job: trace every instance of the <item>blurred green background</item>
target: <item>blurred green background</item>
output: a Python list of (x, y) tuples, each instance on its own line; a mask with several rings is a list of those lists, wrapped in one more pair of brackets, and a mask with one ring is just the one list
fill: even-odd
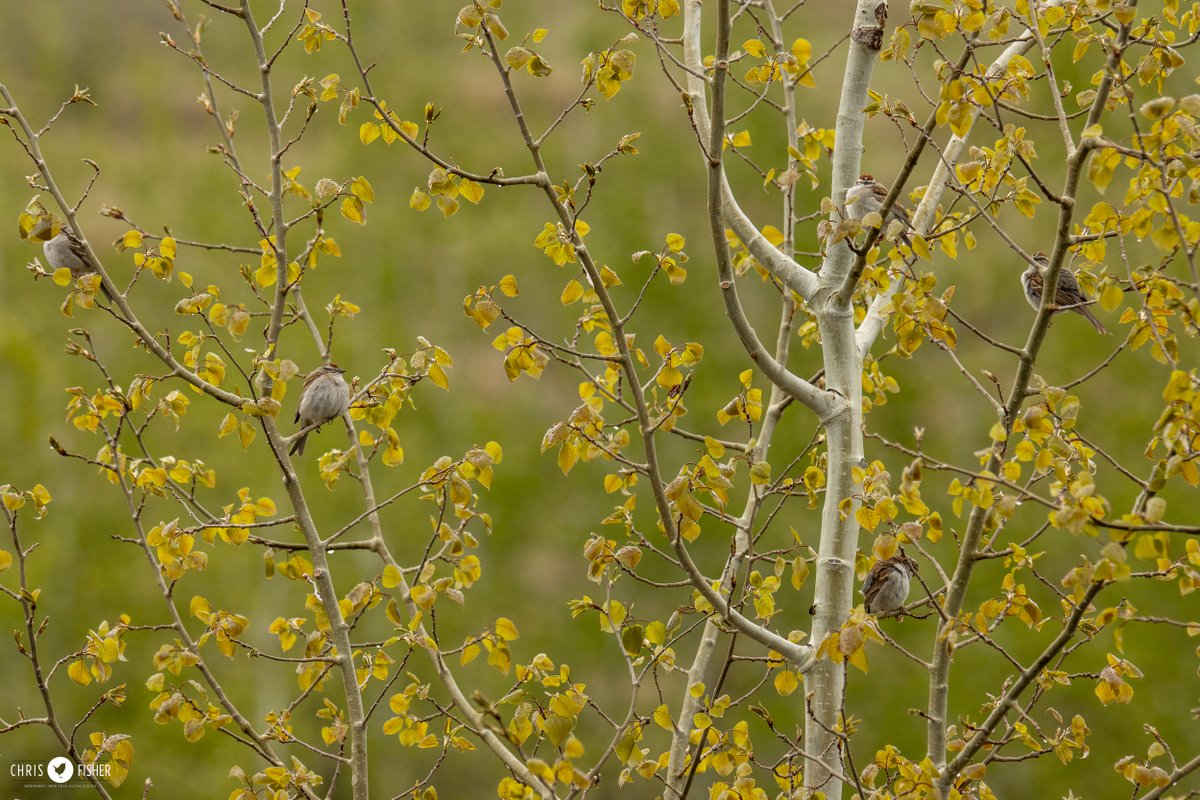
[[(340, 322), (333, 357), (353, 375), (372, 376), (386, 347), (409, 353), (419, 335), (446, 348), (455, 359), (449, 394), (423, 383), (396, 422), (407, 457), (401, 468), (375, 470), (379, 496), (410, 484), (437, 457), (497, 439), (506, 451), (492, 489), (479, 502), (496, 523), (479, 548), (484, 574), (462, 610), (439, 604), (438, 631), (450, 646), (502, 614), (518, 624), (517, 662), (544, 650), (610, 714), (624, 714), (629, 687), (617, 646), (588, 615), (572, 620), (567, 601), (600, 591), (587, 580), (582, 545), (615, 503), (601, 488), (605, 463), (580, 464), (568, 479), (539, 447), (543, 432), (577, 406), (577, 374), (552, 366), (540, 380), (507, 381), (491, 337), (460, 312), (462, 297), (513, 272), (521, 285), (510, 311), (554, 340), (569, 335), (577, 310), (558, 303), (572, 267), (556, 268), (531, 245), (552, 211), (536, 189), (489, 187), (483, 202), (448, 219), (408, 209), (409, 193), (423, 184), (431, 166), (400, 145), (359, 144), (360, 110), (341, 128), (329, 103), (286, 159), (310, 190), (320, 177), (368, 176), (378, 196), (362, 229), (331, 213), (326, 226), (343, 251), (305, 278), (305, 299), (323, 326), (323, 306), (337, 294), (363, 307), (357, 319)], [(188, 239), (256, 246), (258, 238), (238, 197), (236, 178), (208, 149), (219, 137), (197, 101), (203, 85), (196, 65), (158, 43), (163, 30), (185, 46), (184, 31), (162, 4), (65, 0), (9, 11), (0, 57), (0, 77), (37, 127), (79, 86), (89, 87), (98, 107), (72, 106), (42, 143), (61, 188), (77, 198), (97, 161), (103, 171), (80, 215), (90, 239), (119, 281), (130, 276), (131, 258), (108, 247), (126, 228), (96, 212), (115, 205), (144, 228)], [(47, 486), (55, 498), (45, 521), (22, 520), (23, 537), (41, 543), (29, 561), (31, 585), (43, 588), (40, 611), (51, 617), (42, 648), (52, 660), (81, 646), (87, 630), (127, 612), (138, 625), (168, 620), (141, 551), (110, 538), (133, 535), (122, 497), (96, 471), (52, 453), (47, 437), (90, 456), (100, 444), (65, 421), (66, 387), (98, 388), (95, 368), (63, 352), (72, 328), (86, 327), (118, 383), (160, 371), (103, 312), (58, 313), (64, 290), (22, 268), (41, 252), (17, 238), (14, 221), (33, 194), (24, 181), (34, 165), (7, 135), (0, 151), (0, 187), (12, 234), (0, 240), (0, 387), (5, 403), (0, 483)], [(737, 374), (750, 365), (723, 318), (704, 211), (704, 168), (678, 97), (660, 73), (651, 47), (638, 42), (635, 76), (613, 100), (574, 114), (544, 148), (554, 181), (573, 180), (627, 133), (640, 131), (639, 154), (607, 163), (588, 211), (590, 249), (625, 279), (617, 301), (627, 308), (648, 269), (628, 258), (676, 231), (688, 239), (689, 279), (679, 288), (657, 281), (632, 328), (646, 349), (660, 333), (673, 342), (700, 341), (706, 350), (688, 395), (688, 427), (727, 439), (746, 435), (717, 425), (714, 413), (738, 392)], [(356, 7), (356, 38), (378, 92), (403, 119), (419, 120), (426, 101), (443, 109), (431, 139), (435, 151), (481, 173), (501, 165), (510, 176), (531, 170), (495, 73), (478, 52), (463, 54), (451, 28), (458, 5), (381, 3)], [(1087, 678), (1053, 691), (1034, 716), (1052, 734), (1046, 707), (1088, 718), (1092, 756), (1063, 766), (1054, 757), (994, 767), (987, 777), (998, 796), (1105, 797), (1127, 791), (1111, 763), (1150, 746), (1141, 724), (1151, 724), (1187, 758), (1198, 737), (1188, 708), (1197, 703), (1195, 644), (1174, 627), (1129, 627), (1122, 654), (1145, 672), (1130, 706), (1101, 707)], [(228, 768), (262, 769), (247, 750), (216, 732), (189, 746), (177, 725), (155, 726), (148, 705), (152, 655), (170, 635), (134, 634), (110, 684), (127, 683), (127, 704), (102, 709), (80, 731), (132, 734), (136, 752), (132, 777), (116, 796), (137, 797), (147, 776), (159, 787), (153, 796), (222, 797), (234, 788)], [(970, 466), (994, 419), (945, 355), (926, 346), (912, 360), (882, 363), (904, 390), (868, 417), (869, 428), (911, 445), (921, 427), (928, 454)], [(502, 13), (516, 40), (537, 26), (551, 31), (538, 50), (556, 69), (549, 78), (513, 77), (536, 134), (579, 92), (579, 60), (628, 33), (626, 22), (587, 3), (510, 2)], [(1081, 432), (1139, 475), (1167, 373), (1142, 348), (1074, 391), (1082, 398)], [(848, 712), (862, 721), (854, 756), (860, 770), (887, 741), (918, 760), (924, 752), (925, 673), (890, 650), (872, 648), (870, 674), (850, 673)], [(958, 286), (953, 308), (989, 334), (1019, 345), (1033, 317), (1016, 280), (1023, 266), (987, 227), (975, 226), (979, 248), (932, 262), (940, 286)], [(216, 543), (206, 573), (189, 573), (175, 591), (183, 611), (193, 593), (251, 618), (250, 640), (271, 649), (267, 625), (277, 616), (301, 616), (307, 585), (263, 575), (261, 550)], [(203, 460), (219, 472), (209, 506), (233, 502), (240, 486), (285, 504), (261, 436), (245, 454), (234, 437), (215, 438), (223, 410), (194, 397), (179, 432), (164, 419), (148, 437), (158, 453)], [(295, 693), (290, 668), (204, 650), (206, 657), (246, 715), (257, 724)], [(1037, 369), (1050, 383), (1065, 384), (1098, 364), (1124, 336), (1115, 314), (1100, 314), (1118, 335), (1100, 340), (1078, 316), (1056, 321)], [(952, 673), (952, 713), (978, 720), (1009, 666), (992, 650), (963, 650)], [(317, 476), (316, 454), (341, 443), (326, 429), (312, 439), (300, 469), (319, 524), (330, 531), (361, 511), (358, 488), (348, 479), (328, 493)], [(376, 796), (393, 796), (424, 775), (433, 757), (381, 736), (382, 708), (373, 721), (373, 779)], [(258, 82), (247, 35), (239, 21), (216, 14), (203, 42), (213, 68), (248, 87)], [(344, 49), (330, 42), (318, 55), (292, 48), (279, 60), (274, 81), (280, 104), (301, 77), (340, 73), (346, 85), (358, 85)], [(444, 797), (491, 796), (502, 773), (488, 754), (453, 755), (434, 781)], [(384, 514), (390, 545), (405, 564), (421, 557), (433, 506), (409, 499)], [(1, 717), (42, 714), (28, 664), (10, 645), (0, 651)], [(1143, 613), (1186, 620), (1196, 604), (1169, 584), (1121, 585), (1102, 594), (1103, 608), (1125, 597)], [(245, 299), (237, 255), (181, 248), (176, 268), (223, 287), (222, 300)], [(786, 37), (806, 36), (818, 56), (845, 31), (851, 4), (813, 4), (790, 19)], [(239, 111), (236, 145), (253, 177), (266, 181), (266, 145), (258, 107), (225, 91), (222, 112)], [(833, 126), (844, 48), (815, 72), (817, 89), (799, 92), (799, 117), (815, 127)], [(179, 334), (185, 321), (171, 313), (182, 286), (142, 280), (133, 302), (149, 328)], [(1052, 531), (1038, 542), (1043, 573), (1054, 582), (1104, 542)], [(863, 166), (887, 184), (898, 169), (901, 146), (890, 122), (870, 120)], [(29, 726), (0, 740), (1, 761), (48, 759), (60, 750), (45, 729)], [(815, 548), (819, 517), (795, 499), (775, 521), (762, 548), (787, 546), (793, 528)], [(767, 167), (783, 164), (784, 130), (775, 116), (750, 117), (751, 156)], [(814, 434), (814, 420), (794, 406), (786, 415), (770, 459), (781, 470)], [(1044, 205), (1035, 221), (1004, 210), (998, 222), (1027, 250), (1050, 247), (1053, 210)], [(742, 203), (760, 224), (780, 224), (777, 195), (734, 163)], [(665, 619), (689, 594), (652, 592), (623, 580), (621, 598), (643, 619)], [(749, 276), (741, 294), (764, 340), (774, 341), (777, 293)], [(973, 370), (992, 369), (1007, 388), (1014, 364), (961, 330), (959, 355)], [(1056, 624), (1031, 632), (1014, 619), (996, 637), (1027, 663), (1055, 636)], [(877, 69), (874, 88), (928, 113), (907, 69), (890, 62)], [(73, 724), (101, 690), (72, 685), (61, 668), (53, 683), (59, 716)], [(1061, 140), (1051, 125), (1030, 128), (1049, 185), (1061, 182)], [(375, 558), (340, 554), (333, 563), (341, 592), (379, 572)], [(806, 628), (812, 581), (798, 593), (781, 590), (779, 629)], [(510, 684), (480, 660), (459, 672), (461, 684), (496, 699)], [(702, 567), (714, 574), (728, 549), (727, 532), (710, 525), (695, 548)], [(907, 647), (928, 656), (933, 620), (883, 623)], [(1067, 667), (1096, 673), (1118, 646), (1105, 629)], [(1117, 516), (1130, 507), (1136, 488), (1103, 466), (1098, 479)], [(280, 350), (306, 370), (319, 358), (306, 332), (291, 328)], [(800, 694), (781, 700), (768, 689), (761, 698), (783, 729), (799, 723)], [(1003, 566), (996, 560), (980, 567), (968, 608), (995, 593)], [(1059, 77), (1084, 87), (1099, 63), (1095, 50), (1074, 66), (1067, 51)], [(736, 698), (762, 676), (749, 661), (732, 669), (726, 690)], [(1045, 519), (1044, 509), (1022, 508), (1006, 533), (1018, 541)], [(663, 442), (667, 471), (699, 456), (696, 446), (677, 440)], [(579, 734), (593, 759), (603, 749), (605, 728), (588, 713)], [(948, 534), (934, 551), (948, 569), (954, 562), (957, 521), (944, 504)], [(803, 376), (820, 368), (819, 354), (794, 344), (792, 368)], [(1060, 614), (1052, 594), (1026, 575), (1029, 591), (1050, 618)], [(897, 482), (905, 461), (868, 440), (868, 457), (883, 459)], [(1165, 493), (1172, 510), (1198, 508), (1194, 495), (1171, 485)], [(940, 502), (949, 477), (926, 471), (925, 499)], [(815, 210), (823, 191), (800, 181), (800, 214)], [(616, 768), (610, 766), (594, 796), (617, 796)], [(296, 713), (296, 732), (314, 734), (314, 706)], [(765, 726), (747, 714), (764, 759), (771, 747)], [(661, 681), (667, 703), (678, 704), (682, 675)], [(170, 520), (180, 511), (152, 500), (146, 518)], [(927, 152), (911, 186), (923, 185), (937, 154)], [(430, 681), (427, 659), (416, 653), (405, 667)], [(5, 625), (21, 625), (15, 602), (0, 604)], [(1159, 256), (1130, 241), (1133, 265)], [(798, 231), (800, 249), (815, 249), (812, 224)], [(973, 141), (990, 146), (998, 134), (981, 124)], [(665, 733), (648, 733), (652, 758), (666, 745)], [(338, 5), (314, 3), (340, 29)], [(6, 768), (0, 772), (0, 796), (16, 792)], [(660, 701), (647, 690), (638, 711), (648, 715)], [(680, 663), (689, 662), (695, 637), (678, 647)], [(634, 784), (625, 795), (653, 796), (654, 788)], [(1108, 199), (1118, 203), (1125, 178), (1117, 176)], [(1183, 342), (1186, 367), (1196, 364), (1193, 343)], [(189, 19), (215, 12), (188, 2)], [(653, 530), (645, 496), (639, 526)], [(261, 341), (256, 317), (244, 346)], [(255, 2), (260, 21), (274, 6)], [(733, 510), (740, 513), (744, 467)], [(1189, 91), (1179, 77), (1166, 90)], [(875, 353), (892, 346), (890, 329)]]

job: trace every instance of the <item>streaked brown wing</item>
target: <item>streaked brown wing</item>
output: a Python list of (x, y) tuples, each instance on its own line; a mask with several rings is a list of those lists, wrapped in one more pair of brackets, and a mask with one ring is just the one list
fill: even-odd
[(70, 251), (75, 256), (87, 266), (91, 264), (87, 250), (83, 244), (68, 228), (64, 228), (63, 232), (66, 236)]

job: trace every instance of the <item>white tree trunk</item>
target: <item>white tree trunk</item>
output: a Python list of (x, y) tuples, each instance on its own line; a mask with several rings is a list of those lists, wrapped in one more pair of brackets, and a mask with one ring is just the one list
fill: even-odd
[[(816, 570), (816, 608), (811, 640), (815, 644), (844, 623), (853, 604), (853, 566), (858, 534), (857, 511), (859, 489), (853, 478), (853, 468), (863, 461), (861, 385), (862, 358), (857, 343), (852, 310), (849, 304), (831, 301), (852, 266), (853, 255), (844, 244), (831, 249), (818, 279), (761, 239), (756, 227), (742, 213), (722, 172), (718, 178), (724, 219), (757, 258), (780, 279), (803, 296), (817, 314), (822, 335), (827, 386), (836, 399), (797, 396), (820, 417), (827, 430), (829, 454), (826, 496)], [(840, 207), (846, 188), (857, 178), (870, 77), (882, 40), (888, 4), (882, 0), (859, 0), (856, 6), (837, 127), (831, 197)], [(839, 798), (842, 790), (840, 752), (835, 734), (844, 678), (842, 667), (825, 660), (812, 666), (805, 676), (806, 729), (804, 747), (808, 755), (821, 761), (806, 766), (805, 787)], [(688, 90), (692, 97), (693, 117), (702, 140), (710, 143), (710, 159), (719, 160), (721, 149), (712, 128), (722, 131), (720, 90), (715, 88), (712, 119), (707, 113), (706, 85), (699, 77), (702, 52), (700, 44), (701, 0), (688, 0), (684, 6), (684, 59), (695, 74), (688, 74)], [(685, 700), (672, 752), (672, 778), (679, 772), (686, 749), (686, 732), (693, 709)], [(793, 384), (783, 381), (790, 373), (778, 363), (763, 363), (761, 349), (743, 329), (739, 333), (772, 381), (786, 390)], [(693, 671), (706, 667), (715, 642), (715, 630), (706, 630)], [(718, 52), (727, 41), (727, 25), (718, 19)], [(850, 505), (844, 514), (841, 503), (849, 497)], [(728, 4), (718, 2), (718, 16)], [(731, 313), (736, 329), (741, 321)], [(717, 74), (714, 87), (725, 77)]]
[[(844, 412), (825, 422), (828, 449), (827, 482), (816, 571), (811, 641), (816, 645), (843, 624), (854, 604), (854, 563), (859, 527), (855, 514), (860, 504), (861, 486), (854, 480), (853, 469), (863, 462), (861, 374), (863, 359), (857, 345), (852, 306), (834, 299), (852, 265), (854, 255), (844, 243), (830, 248), (820, 273), (820, 288), (809, 304), (816, 313), (822, 338), (826, 386), (847, 400)], [(882, 41), (888, 3), (878, 0), (858, 0), (838, 111), (830, 197), (840, 209), (847, 189), (856, 179), (859, 171), (869, 83)], [(805, 768), (805, 789), (824, 792), (827, 798), (840, 798), (842, 794), (840, 743), (835, 735), (845, 679), (844, 666), (822, 658), (805, 676), (806, 723), (803, 748), (810, 759)]]

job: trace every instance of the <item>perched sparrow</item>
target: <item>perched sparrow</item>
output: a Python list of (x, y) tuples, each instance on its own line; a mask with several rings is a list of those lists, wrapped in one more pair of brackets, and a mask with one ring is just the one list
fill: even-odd
[[(847, 190), (845, 198), (846, 209), (851, 219), (862, 220), (867, 214), (880, 212), (888, 193), (888, 188), (879, 183), (870, 174), (863, 174), (856, 183)], [(911, 221), (907, 212), (899, 203), (895, 203), (891, 208), (885, 221), (884, 233), (892, 221), (897, 220), (902, 224), (901, 238), (906, 244), (910, 241), (907, 232), (911, 227)]]
[(879, 560), (872, 568), (863, 582), (862, 591), (867, 612), (875, 615), (893, 611), (902, 607), (909, 592), (911, 577), (919, 572), (915, 561), (901, 551), (890, 558)]
[[(349, 408), (349, 387), (342, 376), (344, 370), (331, 362), (321, 366), (309, 373), (304, 383), (295, 419), (303, 429), (315, 424), (319, 426), (344, 414)], [(289, 452), (294, 455), (302, 455), (308, 432), (305, 432), (296, 439)]]
[[(1059, 273), (1054, 301), (1051, 307), (1057, 312), (1066, 309), (1079, 314), (1087, 319), (1099, 333), (1106, 334), (1111, 333), (1092, 313), (1085, 305), (1092, 302), (1082, 291), (1073, 273), (1065, 267)], [(1021, 278), (1027, 300), (1035, 310), (1039, 308), (1043, 294), (1044, 274), (1049, 266), (1049, 260), (1044, 252), (1038, 251), (1033, 254), (1033, 262), (1022, 274)]]
[[(64, 226), (57, 235), (44, 242), (43, 250), (49, 264), (54, 270), (68, 268), (72, 277), (76, 279), (95, 272), (89, 263), (86, 249), (69, 228)], [(30, 231), (31, 238), (39, 239), (49, 235), (53, 224), (48, 216), (37, 222)], [(101, 290), (109, 300), (114, 299), (108, 289), (101, 284)]]

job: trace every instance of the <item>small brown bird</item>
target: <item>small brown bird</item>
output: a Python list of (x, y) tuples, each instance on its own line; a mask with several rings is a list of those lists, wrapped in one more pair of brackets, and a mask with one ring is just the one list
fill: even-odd
[(890, 558), (879, 560), (872, 568), (864, 580), (862, 588), (866, 612), (877, 615), (897, 610), (903, 606), (910, 589), (910, 579), (919, 572), (916, 562), (901, 551)]
[[(90, 265), (85, 247), (68, 227), (64, 226), (57, 235), (44, 241), (43, 250), (49, 264), (55, 270), (66, 268), (70, 271), (72, 278), (77, 279), (96, 272)], [(52, 232), (54, 223), (51, 217), (43, 217), (30, 229), (30, 239), (44, 239)], [(101, 284), (101, 291), (110, 300), (114, 299), (108, 289)]]
[[(296, 414), (295, 421), (301, 424), (301, 430), (315, 424), (319, 427), (323, 424), (339, 417), (348, 410), (350, 402), (349, 387), (343, 377), (344, 370), (332, 362), (321, 366), (309, 373), (304, 383)], [(297, 437), (288, 454), (302, 455), (309, 430)]]
[[(1075, 276), (1068, 268), (1064, 267), (1059, 272), (1054, 301), (1051, 307), (1055, 313), (1064, 310), (1069, 310), (1079, 314), (1088, 320), (1099, 333), (1106, 334), (1112, 333), (1092, 313), (1086, 306), (1093, 301), (1084, 294)], [(1039, 308), (1042, 299), (1045, 273), (1049, 266), (1049, 260), (1044, 252), (1038, 251), (1033, 254), (1033, 263), (1022, 273), (1021, 278), (1026, 298), (1035, 310)]]
[[(870, 175), (864, 173), (846, 192), (845, 203), (850, 219), (861, 220), (869, 214), (880, 212), (889, 190)], [(907, 232), (912, 226), (911, 220), (906, 210), (897, 202), (890, 208), (885, 224), (884, 233), (887, 225), (894, 221), (899, 221), (902, 225), (901, 240), (908, 244), (910, 240)]]

